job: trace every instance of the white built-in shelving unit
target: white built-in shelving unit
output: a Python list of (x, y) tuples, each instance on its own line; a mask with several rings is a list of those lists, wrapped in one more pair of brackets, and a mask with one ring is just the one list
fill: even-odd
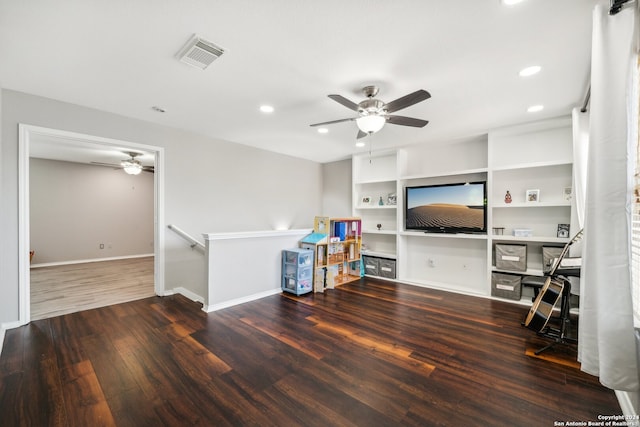
[[(572, 200), (566, 200), (564, 190), (572, 186), (572, 141), (571, 120), (567, 117), (502, 129), (474, 138), (437, 144), (427, 143), (384, 152), (353, 156), (353, 215), (362, 218), (364, 254), (396, 260), (396, 277), (399, 281), (476, 295), (491, 296), (491, 273), (497, 271), (494, 261), (495, 244), (522, 244), (527, 246), (527, 270), (518, 274), (543, 275), (541, 249), (543, 245), (562, 246), (570, 239), (557, 237), (557, 224), (571, 224), (575, 211)], [(408, 231), (404, 229), (404, 193), (407, 186), (459, 183), (487, 180), (487, 234), (448, 234)], [(525, 202), (526, 190), (539, 190), (539, 201), (535, 203)], [(532, 237), (513, 237), (513, 229), (532, 229)], [(389, 194), (395, 195), (396, 205), (388, 204)], [(507, 189), (512, 197), (511, 203), (504, 203)], [(494, 235), (493, 228), (502, 228), (503, 235)], [(570, 235), (578, 231), (571, 228)]]

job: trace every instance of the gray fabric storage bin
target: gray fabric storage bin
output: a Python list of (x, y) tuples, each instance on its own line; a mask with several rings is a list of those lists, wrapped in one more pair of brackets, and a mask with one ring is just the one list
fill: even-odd
[(517, 275), (504, 274), (500, 273), (492, 273), (491, 284), (491, 295), (494, 296), (515, 300), (520, 300), (521, 296), (521, 276)]
[(543, 273), (548, 273), (553, 266), (554, 260), (559, 257), (563, 250), (563, 247), (558, 247), (542, 246), (542, 258), (543, 262), (542, 269)]
[(379, 261), (379, 276), (385, 278), (396, 279), (396, 261), (389, 259), (384, 259), (380, 258)]
[(379, 271), (379, 259), (375, 257), (367, 256), (363, 256), (363, 262), (365, 270), (365, 274), (370, 275), (378, 276), (380, 274)]
[(518, 271), (526, 271), (527, 267), (527, 246), (518, 244), (495, 244), (495, 262), (496, 268), (503, 270)]

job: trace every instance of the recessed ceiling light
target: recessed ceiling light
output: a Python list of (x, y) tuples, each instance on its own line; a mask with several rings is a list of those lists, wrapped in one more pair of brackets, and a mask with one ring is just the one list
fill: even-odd
[(541, 67), (537, 65), (532, 66), (522, 69), (518, 74), (522, 77), (526, 77), (534, 75), (540, 72), (541, 71)]
[(356, 147), (364, 147), (365, 145), (365, 143), (361, 141), (359, 141), (355, 143)]
[(329, 129), (325, 128), (319, 128), (318, 127), (317, 132), (321, 134), (325, 134), (329, 132)]
[(264, 113), (270, 113), (274, 112), (274, 107), (269, 105), (264, 105), (260, 106), (260, 111)]
[(530, 106), (527, 110), (527, 112), (532, 113), (538, 112), (543, 110), (544, 108), (544, 106), (542, 105), (532, 105), (534, 106)]
[(511, 6), (519, 3), (525, 0), (501, 0), (503, 4), (507, 6)]

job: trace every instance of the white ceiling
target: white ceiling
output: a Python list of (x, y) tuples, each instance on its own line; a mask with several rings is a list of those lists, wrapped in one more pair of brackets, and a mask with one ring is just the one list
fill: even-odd
[[(430, 91), (432, 98), (397, 113), (431, 121), (424, 129), (387, 125), (370, 139), (374, 149), (471, 137), (498, 127), (569, 114), (572, 107), (582, 105), (589, 81), (591, 30), (591, 11), (598, 0), (527, 0), (515, 6), (503, 6), (499, 0), (323, 0), (279, 0), (101, 1), (0, 0), (0, 83), (3, 88), (25, 92), (199, 133), (217, 138), (321, 162), (341, 159), (366, 148), (355, 148), (356, 123), (348, 122), (329, 126), (329, 134), (319, 134), (309, 124), (354, 116), (352, 111), (326, 97), (337, 93), (357, 103), (364, 98), (360, 88), (371, 83), (380, 86), (379, 99), (388, 102), (419, 89)], [(175, 55), (194, 33), (228, 50), (205, 71), (180, 63)], [(527, 78), (518, 77), (519, 70), (534, 63), (543, 67), (540, 74)], [(544, 104), (544, 111), (534, 114), (526, 112), (528, 105)], [(276, 112), (267, 115), (258, 111), (261, 104), (273, 105)], [(153, 105), (166, 109), (165, 113), (154, 112)]]
[(155, 162), (155, 154), (136, 148), (131, 148), (126, 145), (108, 145), (91, 140), (87, 140), (76, 135), (72, 137), (65, 134), (61, 135), (45, 134), (38, 132), (32, 132), (29, 139), (30, 143), (29, 150), (30, 157), (63, 161), (69, 161), (88, 164), (98, 162), (112, 165), (116, 168), (121, 168), (121, 162), (130, 158), (129, 153), (135, 153), (135, 158), (144, 166), (154, 166)]

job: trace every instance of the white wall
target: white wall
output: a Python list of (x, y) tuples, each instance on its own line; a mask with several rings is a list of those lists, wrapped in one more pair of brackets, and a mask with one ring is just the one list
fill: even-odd
[[(311, 229), (291, 230), (260, 232), (226, 233), (210, 234), (205, 235), (206, 244), (208, 291), (205, 296), (203, 309), (209, 312), (282, 292), (281, 284), (282, 249), (295, 248), (300, 240), (310, 233)], [(247, 258), (243, 256), (231, 257), (227, 254), (244, 254), (249, 252), (262, 255), (257, 257), (252, 257), (251, 268), (247, 268)]]
[(352, 190), (352, 159), (345, 160), (322, 164), (323, 187), (322, 202), (322, 211), (318, 214), (334, 217), (348, 217), (352, 216), (352, 198), (351, 194)]
[(183, 287), (202, 296), (205, 285), (204, 257), (200, 252), (192, 251), (187, 243), (167, 228), (167, 224), (175, 224), (194, 236), (212, 232), (266, 230), (281, 226), (296, 228), (313, 228), (313, 218), (321, 209), (322, 173), (321, 164), (210, 138), (175, 129), (71, 104), (8, 90), (2, 90), (2, 141), (1, 150), (2, 191), (0, 203), (2, 207), (1, 273), (0, 282), (0, 324), (18, 320), (18, 124), (22, 123), (151, 145), (165, 148), (165, 224), (160, 224), (165, 234), (165, 288)]
[(30, 163), (30, 248), (36, 252), (32, 264), (86, 260), (147, 254), (154, 252), (154, 185), (153, 174), (146, 172), (136, 175), (128, 175), (120, 169), (62, 161), (31, 158)]

